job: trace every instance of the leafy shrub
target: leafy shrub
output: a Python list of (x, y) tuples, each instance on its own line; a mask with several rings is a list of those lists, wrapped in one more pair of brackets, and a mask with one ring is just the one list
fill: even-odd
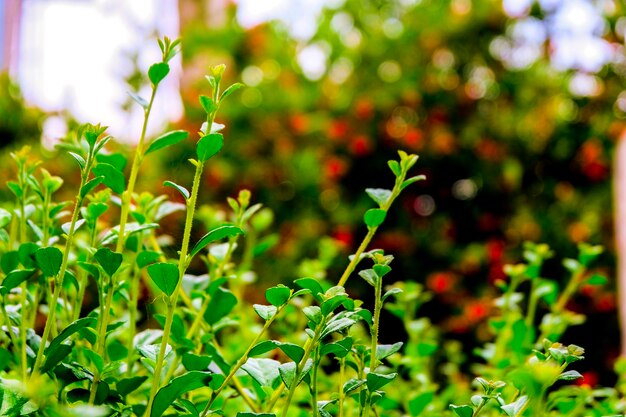
[[(0, 209), (1, 320), (4, 332), (0, 336), (0, 413), (7, 416), (204, 416), (208, 415), (267, 416), (388, 416), (493, 415), (583, 415), (623, 411), (623, 383), (608, 391), (557, 385), (582, 376), (568, 366), (584, 357), (582, 347), (557, 343), (567, 328), (582, 318), (566, 309), (568, 300), (582, 284), (601, 284), (601, 277), (587, 275), (587, 268), (602, 249), (582, 244), (579, 259), (564, 261), (572, 275), (570, 283), (561, 293), (554, 282), (540, 277), (543, 262), (552, 255), (546, 245), (527, 245), (526, 263), (507, 267), (508, 281), (500, 283), (504, 293), (496, 302), (497, 312), (492, 321), (493, 341), (477, 351), (483, 360), (475, 366), (478, 393), (474, 395), (460, 367), (464, 361), (458, 344), (443, 341), (427, 319), (418, 317), (418, 308), (430, 297), (419, 284), (408, 281), (386, 286), (394, 256), (368, 246), (401, 191), (424, 176), (408, 176), (418, 156), (399, 151), (399, 159), (387, 162), (394, 180), (392, 189), (372, 188), (365, 190), (376, 206), (362, 216), (368, 232), (336, 282), (312, 277), (297, 278), (291, 286), (279, 285), (266, 289), (264, 295), (245, 294), (255, 255), (265, 252), (268, 242), (263, 239), (272, 217), (245, 189), (227, 201), (232, 211), (228, 219), (206, 219), (208, 232), (197, 239), (192, 232), (204, 170), (224, 145), (223, 126), (214, 121), (223, 101), (241, 85), (220, 88), (225, 66), (212, 67), (207, 79), (211, 94), (199, 96), (207, 118), (200, 128), (194, 157), (188, 160), (195, 169), (191, 190), (169, 178), (162, 184), (173, 189), (181, 203), (146, 192), (135, 193), (140, 165), (155, 154), (185, 141), (189, 133), (175, 130), (149, 141), (144, 134), (159, 84), (166, 77), (179, 41), (161, 40), (162, 59), (147, 71), (153, 89), (149, 101), (133, 94), (133, 99), (146, 110), (144, 127), (126, 178), (127, 155), (107, 151), (111, 138), (102, 125), (84, 125), (60, 145), (80, 169), (80, 182), (73, 203), (54, 200), (64, 182), (31, 159), (27, 148), (13, 154), (18, 176), (6, 184), (16, 199), (13, 209)], [(381, 314), (385, 309), (400, 319), (407, 333), (406, 343), (380, 344)], [(358, 276), (374, 290), (373, 306), (351, 297), (343, 287), (359, 267)], [(159, 232), (166, 216), (185, 211), (183, 238), (171, 244)], [(149, 316), (141, 317), (142, 292), (152, 299)], [(393, 381), (394, 390), (384, 390)]]

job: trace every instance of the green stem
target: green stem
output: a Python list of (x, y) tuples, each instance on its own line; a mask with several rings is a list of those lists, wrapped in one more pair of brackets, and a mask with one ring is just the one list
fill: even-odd
[(17, 352), (17, 350), (19, 345), (14, 331), (13, 332), (13, 327), (9, 316), (7, 313), (5, 305), (3, 300), (0, 300), (0, 308), (4, 318), (5, 323), (6, 322), (9, 333), (10, 338), (13, 345), (14, 352), (18, 353)]
[(123, 251), (125, 242), (125, 231), (130, 209), (130, 205), (140, 166), (144, 156), (144, 145), (148, 121), (157, 90), (157, 86), (153, 86), (151, 96), (148, 105), (144, 112), (144, 119), (140, 138), (136, 148), (127, 187), (123, 194), (118, 237), (116, 249), (116, 252), (120, 253)]
[(312, 397), (311, 401), (312, 405), (313, 417), (318, 417), (318, 405), (317, 407), (318, 399), (318, 386), (317, 382), (318, 372), (320, 357), (320, 345), (318, 344), (314, 351), (313, 360), (313, 364), (311, 380), (311, 385)]
[(302, 375), (301, 374), (304, 367), (314, 349), (317, 348), (319, 339), (322, 331), (325, 326), (327, 318), (325, 316), (321, 323), (317, 327), (313, 337), (310, 339), (310, 343), (306, 346), (303, 358), (301, 360), (297, 365), (292, 383), (289, 389), (285, 403), (282, 408), (281, 417), (287, 417), (289, 408), (294, 395), (299, 383), (298, 383)]
[(338, 406), (338, 417), (343, 417), (344, 407), (345, 394), (343, 388), (345, 377), (345, 358), (341, 358), (340, 361), (339, 385)]
[(228, 385), (230, 381), (234, 378), (237, 371), (247, 362), (249, 353), (260, 340), (264, 334), (273, 322), (282, 308), (279, 308), (274, 316), (265, 322), (264, 326), (254, 339), (248, 346), (246, 350), (236, 363), (231, 369), (229, 373), (225, 378), (221, 385), (213, 392), (209, 401), (201, 414), (201, 417), (205, 417), (209, 411), (211, 406), (221, 393)]
[[(377, 348), (380, 320), (380, 316), (382, 309), (382, 278), (379, 278), (376, 283), (375, 290), (375, 303), (373, 320), (371, 330), (370, 366), (370, 372), (375, 372), (378, 364), (377, 353)], [(371, 394), (368, 390), (366, 402), (366, 405), (363, 412), (363, 416), (367, 417), (371, 408)]]
[[(115, 288), (114, 276), (110, 276), (108, 281), (108, 285), (106, 296), (105, 303), (101, 305), (101, 311), (98, 320), (98, 337), (95, 351), (100, 357), (104, 359), (105, 348), (106, 344), (106, 332), (108, 325), (110, 314), (110, 308)], [(98, 386), (101, 379), (101, 374), (97, 369), (92, 380), (90, 393), (89, 404), (94, 404)], [(103, 289), (107, 287), (106, 285), (103, 285)]]
[(484, 399), (483, 398), (480, 404), (479, 404), (472, 414), (472, 417), (474, 417), (478, 416), (478, 415), (484, 406), (487, 404), (488, 400)]
[(179, 280), (173, 294), (168, 298), (167, 313), (161, 344), (155, 367), (153, 381), (145, 416), (148, 417), (150, 414), (155, 395), (160, 387), (160, 376), (164, 361), (166, 349), (169, 342), (169, 337), (173, 320), (174, 311), (180, 291), (182, 279), (188, 262), (187, 257), (191, 231), (200, 182), (204, 166), (203, 162), (198, 161), (196, 166), (191, 195), (187, 202), (187, 212), (183, 238), (178, 265), (179, 275)]
[[(350, 276), (360, 261), (362, 255), (365, 251), (371, 240), (377, 231), (379, 226), (368, 227), (368, 232), (358, 248), (351, 261), (343, 273), (337, 285), (340, 286), (344, 286)], [(402, 188), (402, 184), (406, 176), (406, 172), (403, 171), (400, 176), (397, 177), (391, 194), (385, 203), (381, 208), (386, 213), (389, 209), (394, 201), (400, 193)]]
[(552, 311), (553, 314), (558, 314), (562, 312), (569, 301), (575, 293), (580, 283), (586, 269), (582, 268), (573, 274), (566, 287), (560, 295)]
[(129, 328), (127, 366), (127, 371), (128, 377), (132, 375), (134, 348), (134, 341), (133, 339), (136, 332), (137, 307), (139, 295), (140, 270), (135, 261), (133, 264), (133, 269), (131, 275), (131, 286), (129, 308)]
[[(585, 273), (585, 269), (581, 267), (581, 269), (573, 274), (566, 287), (560, 295), (551, 311), (552, 315), (557, 315), (563, 312), (567, 304), (572, 297), (576, 291)], [(537, 343), (541, 343), (544, 339), (548, 337), (547, 331), (544, 329), (537, 340)]]
[[(88, 276), (85, 272), (81, 270), (79, 274), (79, 288), (78, 293), (73, 305), (72, 310), (74, 314), (73, 321), (79, 320), (85, 293), (88, 282)], [(97, 235), (96, 225), (94, 225), (90, 232), (90, 247), (93, 248), (95, 247)]]
[[(55, 278), (55, 286), (54, 291), (49, 309), (49, 313), (40, 345), (31, 374), (35, 375), (39, 372), (39, 368), (43, 359), (43, 355), (50, 332), (55, 323), (55, 319), (56, 309), (62, 286), (62, 281), (67, 269), (70, 251), (72, 246), (80, 207), (82, 206), (83, 198), (79, 194), (76, 199), (75, 205), (73, 211), (62, 260), (61, 266), (59, 272)], [(86, 178), (83, 174), (79, 191), (84, 184)]]

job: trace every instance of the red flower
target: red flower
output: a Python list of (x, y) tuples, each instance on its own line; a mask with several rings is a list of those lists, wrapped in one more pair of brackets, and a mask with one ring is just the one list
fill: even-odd
[(430, 275), (427, 279), (427, 287), (434, 292), (439, 294), (444, 293), (450, 291), (453, 287), (455, 279), (453, 274), (449, 272), (438, 272)]
[(341, 140), (345, 139), (349, 131), (349, 125), (347, 121), (343, 120), (333, 120), (330, 125), (327, 132), (328, 137), (332, 140)]
[(351, 248), (353, 245), (354, 239), (352, 231), (348, 228), (344, 226), (338, 226), (334, 231), (331, 236), (342, 246), (346, 248)]
[(350, 145), (350, 149), (353, 154), (358, 157), (362, 157), (372, 152), (372, 144), (370, 140), (367, 136), (359, 135), (354, 137)]
[(334, 157), (330, 157), (326, 162), (324, 166), (324, 172), (327, 178), (331, 180), (336, 180), (344, 174), (347, 170), (347, 166), (346, 162), (338, 158)]
[(599, 382), (599, 378), (597, 373), (593, 371), (589, 371), (587, 372), (583, 372), (582, 374), (583, 378), (578, 378), (575, 382), (576, 385), (583, 387), (593, 388), (593, 387), (597, 386), (598, 382)]

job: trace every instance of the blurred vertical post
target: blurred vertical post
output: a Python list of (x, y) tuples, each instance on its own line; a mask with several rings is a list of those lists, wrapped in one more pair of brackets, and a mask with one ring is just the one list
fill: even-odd
[(193, 22), (203, 21), (208, 27), (218, 27), (223, 26), (226, 22), (227, 15), (226, 11), (229, 1), (227, 0), (204, 0), (200, 1), (196, 0), (179, 0), (179, 7), (180, 25), (181, 29), (186, 27)]
[(614, 160), (615, 174), (613, 179), (614, 183), (614, 196), (615, 212), (614, 221), (616, 245), (617, 263), (617, 280), (618, 304), (621, 335), (621, 355), (626, 357), (626, 130), (624, 130), (618, 140), (614, 156)]
[(7, 71), (14, 74), (17, 65), (18, 49), (18, 41), (22, 0), (0, 0), (0, 72)]

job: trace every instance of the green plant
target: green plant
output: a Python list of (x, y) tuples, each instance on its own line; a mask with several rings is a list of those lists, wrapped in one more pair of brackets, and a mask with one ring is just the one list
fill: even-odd
[[(150, 141), (145, 133), (160, 81), (166, 77), (180, 41), (159, 40), (163, 60), (151, 66), (148, 73), (152, 88), (149, 101), (134, 94), (130, 96), (145, 110), (142, 130), (126, 178), (127, 154), (110, 151), (111, 136), (106, 135), (106, 127), (88, 124), (80, 127), (59, 146), (79, 165), (80, 181), (72, 203), (53, 200), (63, 182), (29, 158), (28, 148), (12, 154), (17, 167), (17, 179), (6, 184), (15, 196), (14, 207), (0, 210), (0, 265), (2, 272), (0, 299), (4, 337), (0, 337), (0, 411), (6, 416), (107, 415), (132, 416), (191, 415), (285, 416), (306, 412), (315, 416), (348, 415), (353, 409), (360, 416), (369, 416), (384, 395), (382, 388), (398, 376), (388, 368), (387, 358), (399, 351), (403, 343), (379, 344), (378, 337), (383, 303), (401, 291), (394, 288), (383, 293), (383, 279), (391, 270), (392, 257), (379, 250), (368, 250), (369, 243), (401, 191), (424, 176), (407, 177), (418, 156), (399, 151), (399, 160), (388, 161), (395, 180), (393, 189), (366, 189), (377, 206), (363, 215), (368, 232), (336, 285), (310, 277), (295, 280), (295, 289), (280, 284), (264, 291), (267, 304), (246, 305), (244, 276), (253, 266), (254, 252), (262, 253), (267, 242), (256, 240), (272, 220), (260, 204), (251, 204), (251, 194), (246, 189), (227, 201), (233, 213), (230, 221), (219, 221), (197, 240), (193, 238), (194, 221), (204, 168), (223, 146), (222, 126), (214, 120), (224, 100), (242, 85), (236, 83), (222, 90), (223, 65), (212, 68), (207, 78), (212, 94), (199, 96), (207, 119), (200, 129), (194, 157), (188, 160), (195, 168), (191, 191), (169, 178), (162, 184), (173, 189), (184, 205), (147, 193), (136, 193), (142, 163), (154, 153), (188, 139), (188, 132), (174, 130)], [(374, 265), (358, 273), (375, 290), (372, 312), (347, 294), (343, 287), (358, 265), (368, 258)], [(180, 241), (173, 244), (177, 256), (172, 258), (157, 233), (165, 215), (185, 210), (184, 230)], [(143, 285), (154, 298), (152, 317), (162, 328), (138, 327), (140, 292)], [(340, 378), (335, 382), (324, 375), (332, 357), (338, 362)], [(240, 267), (235, 266), (238, 248), (244, 235), (255, 237), (242, 253)], [(276, 324), (294, 329), (293, 334), (276, 334)], [(95, 304), (84, 301), (93, 291), (97, 295)], [(196, 277), (190, 270), (208, 272)], [(263, 324), (258, 323), (251, 311), (256, 312)]]

